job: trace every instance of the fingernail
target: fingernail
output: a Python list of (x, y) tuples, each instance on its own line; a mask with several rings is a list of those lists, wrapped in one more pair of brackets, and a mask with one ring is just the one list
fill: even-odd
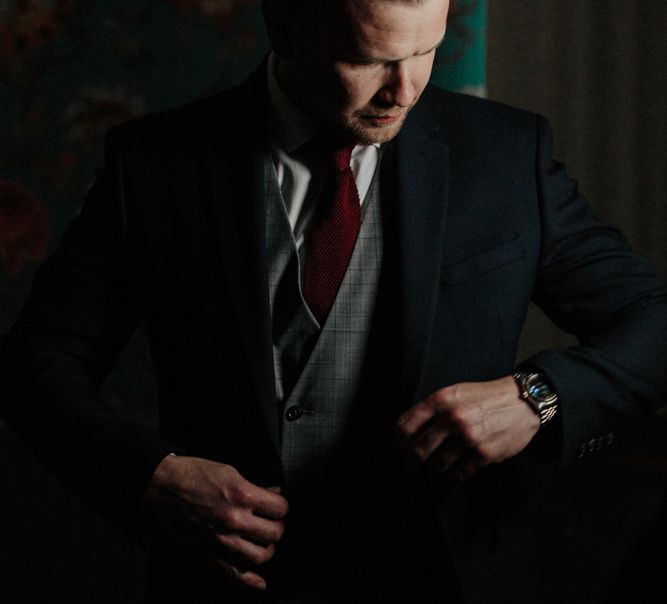
[(256, 589), (263, 590), (266, 588), (266, 581), (259, 576), (254, 574), (249, 574), (244, 577), (244, 581), (245, 581), (247, 585)]

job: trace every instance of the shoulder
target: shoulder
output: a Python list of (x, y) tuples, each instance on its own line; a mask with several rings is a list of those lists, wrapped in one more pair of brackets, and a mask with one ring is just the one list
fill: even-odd
[(256, 73), (250, 78), (234, 87), (193, 101), (171, 109), (148, 114), (112, 127), (106, 134), (106, 144), (125, 150), (149, 151), (153, 150), (198, 147), (207, 141), (217, 138), (229, 138), (241, 133), (253, 114), (261, 115), (266, 113), (266, 95), (262, 88), (261, 79)]
[(420, 100), (429, 110), (445, 120), (454, 121), (463, 120), (468, 123), (480, 122), (485, 124), (494, 123), (500, 127), (504, 125), (511, 126), (520, 126), (530, 124), (534, 124), (538, 114), (497, 101), (443, 89), (435, 85), (428, 85), (425, 90)]
[(439, 130), (443, 131), (450, 143), (479, 141), (481, 143), (534, 144), (540, 128), (547, 124), (546, 119), (541, 115), (496, 101), (445, 90), (434, 85), (429, 85), (425, 90), (420, 101), (437, 125)]

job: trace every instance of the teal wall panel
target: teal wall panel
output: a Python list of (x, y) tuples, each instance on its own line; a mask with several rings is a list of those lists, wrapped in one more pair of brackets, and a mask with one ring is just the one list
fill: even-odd
[(444, 44), (438, 50), (431, 81), (448, 89), (471, 93), (483, 96), (486, 90), (486, 52), (487, 0), (453, 0), (451, 4), (451, 12)]

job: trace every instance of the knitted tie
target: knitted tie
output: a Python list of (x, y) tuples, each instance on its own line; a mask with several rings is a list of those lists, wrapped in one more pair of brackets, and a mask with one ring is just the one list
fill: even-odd
[(304, 297), (311, 311), (321, 325), (326, 319), (349, 263), (360, 227), (361, 219), (360, 200), (350, 162), (353, 144), (331, 148), (329, 156), (331, 171), (323, 189), (307, 244), (304, 274)]

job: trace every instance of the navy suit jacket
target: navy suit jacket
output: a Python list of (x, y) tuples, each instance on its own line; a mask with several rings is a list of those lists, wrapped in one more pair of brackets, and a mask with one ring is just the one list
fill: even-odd
[[(368, 519), (382, 493), (395, 498), (382, 520), (396, 524), (405, 548), (420, 542), (404, 512), (412, 503), (406, 489), (423, 489), (419, 505), (436, 519), (464, 594), (472, 602), (536, 602), (531, 539), (524, 510), (525, 493), (513, 460), (485, 469), (452, 496), (401, 473), (389, 446), (392, 424), (400, 413), (440, 387), (459, 382), (499, 378), (513, 372), (520, 333), (531, 298), (559, 326), (577, 336), (580, 344), (567, 350), (545, 350), (526, 362), (551, 377), (560, 396), (559, 420), (533, 443), (549, 458), (567, 463), (617, 429), (651, 413), (663, 401), (667, 355), (667, 291), (652, 269), (629, 250), (620, 234), (597, 219), (561, 165), (551, 158), (551, 134), (546, 120), (537, 115), (429, 86), (383, 158), (381, 188), (387, 240), (378, 308), (364, 374), (356, 443), (351, 443), (348, 467), (370, 479)], [(250, 480), (261, 485), (280, 484), (279, 434), (271, 343), (262, 170), (267, 151), (267, 98), (262, 69), (241, 86), (189, 105), (112, 128), (106, 138), (105, 166), (54, 255), (39, 269), (32, 291), (14, 327), (2, 342), (2, 409), (7, 421), (57, 475), (108, 518), (141, 534), (141, 497), (156, 466), (169, 451), (177, 450), (231, 464)], [(138, 322), (145, 321), (157, 383), (161, 426), (159, 434), (112, 414), (97, 391)]]

